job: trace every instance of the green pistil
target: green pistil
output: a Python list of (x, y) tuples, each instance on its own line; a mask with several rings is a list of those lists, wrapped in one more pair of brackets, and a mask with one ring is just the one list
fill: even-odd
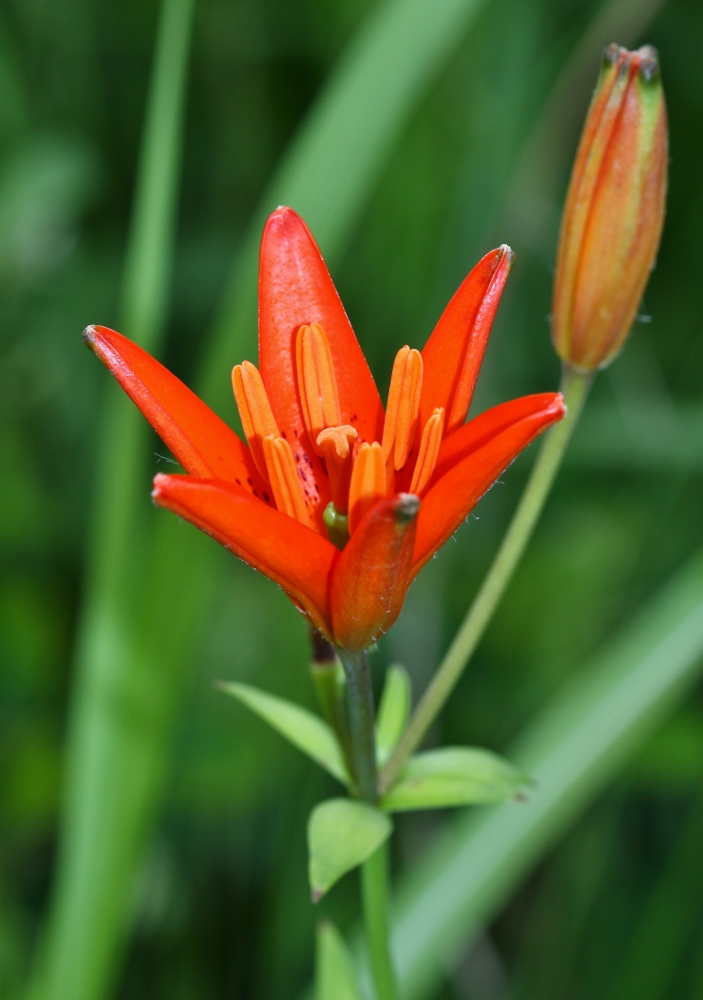
[(339, 550), (343, 550), (349, 540), (348, 516), (340, 513), (336, 509), (332, 501), (325, 508), (323, 519), (327, 529), (329, 539)]

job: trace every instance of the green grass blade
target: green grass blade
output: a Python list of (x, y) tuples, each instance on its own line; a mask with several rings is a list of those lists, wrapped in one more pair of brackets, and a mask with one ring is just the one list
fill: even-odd
[(389, 0), (376, 8), (349, 47), (269, 185), (254, 216), (239, 257), (233, 269), (213, 343), (206, 360), (202, 391), (216, 406), (230, 397), (227, 374), (234, 358), (254, 354), (256, 330), (256, 283), (259, 239), (266, 216), (279, 204), (289, 204), (305, 218), (329, 263), (340, 256), (394, 146), (424, 90), (483, 6), (486, 0), (445, 0), (440, 5), (430, 0)]
[[(103, 995), (108, 986), (132, 888), (135, 819), (128, 815), (138, 801), (153, 798), (152, 784), (159, 778), (148, 757), (140, 762), (141, 740), (125, 746), (124, 723), (143, 697), (140, 657), (130, 643), (128, 616), (131, 562), (141, 553), (141, 534), (135, 527), (136, 499), (145, 432), (140, 416), (127, 401), (114, 395), (101, 433), (101, 462), (88, 568), (88, 595), (79, 630), (74, 696), (71, 713), (61, 845), (56, 888), (32, 994), (43, 998), (81, 1000)], [(158, 346), (163, 332), (172, 259), (176, 198), (180, 168), (187, 65), (194, 0), (163, 0), (141, 157), (123, 293), (123, 331), (151, 350)], [(154, 732), (169, 701), (152, 698)]]
[(360, 1000), (351, 956), (341, 935), (335, 926), (329, 921), (322, 921), (318, 927), (317, 938), (316, 979), (316, 991), (315, 1000)]
[(676, 994), (677, 973), (685, 964), (685, 955), (698, 931), (703, 870), (699, 862), (703, 832), (703, 794), (698, 791), (669, 860), (658, 878), (650, 895), (643, 903), (629, 941), (623, 951), (605, 995), (605, 1000), (663, 1000)]
[[(146, 529), (147, 487), (141, 466), (145, 427), (128, 402), (114, 395), (101, 445), (96, 524), (78, 652), (77, 684), (73, 699), (61, 857), (49, 931), (34, 994), (44, 1000), (90, 1000), (103, 995), (126, 931), (128, 901), (134, 873), (151, 824), (184, 668), (193, 649), (199, 615), (207, 599), (214, 554), (212, 543), (162, 515), (152, 536)], [(256, 271), (261, 220), (278, 201), (293, 202), (315, 230), (328, 257), (340, 254), (390, 151), (420, 95), (485, 0), (392, 0), (375, 10), (339, 66), (264, 197), (242, 247), (206, 364), (203, 395), (214, 405), (232, 402), (228, 376), (232, 359), (253, 352), (256, 323)], [(175, 180), (164, 175), (178, 163), (168, 143), (177, 141), (174, 113), (181, 103), (149, 115), (149, 124), (161, 137), (147, 138), (125, 282), (123, 331), (152, 351), (159, 350), (172, 241)], [(166, 0), (152, 102), (182, 101), (183, 79), (159, 86), (159, 74), (173, 73), (178, 61), (164, 52), (168, 21), (190, 7), (190, 0)], [(146, 155), (161, 157), (159, 170)]]
[(583, 671), (543, 713), (509, 755), (538, 783), (528, 802), (474, 812), (452, 828), (401, 888), (393, 943), (404, 1000), (420, 1000), (432, 996), (446, 968), (483, 924), (490, 919), (525, 874), (620, 769), (691, 686), (703, 668), (703, 556), (696, 557), (591, 667)]

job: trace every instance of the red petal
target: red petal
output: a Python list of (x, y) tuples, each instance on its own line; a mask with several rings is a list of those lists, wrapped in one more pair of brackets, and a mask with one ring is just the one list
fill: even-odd
[(83, 335), (84, 342), (104, 363), (188, 473), (206, 478), (214, 478), (240, 485), (243, 489), (262, 494), (268, 488), (255, 467), (248, 448), (228, 426), (201, 400), (167, 369), (136, 344), (113, 330), (100, 326), (88, 326)]
[(155, 477), (152, 495), (155, 502), (184, 518), (211, 536), (241, 559), (277, 583), (310, 618), (316, 627), (331, 638), (328, 592), (329, 578), (339, 553), (327, 540), (295, 520), (269, 507), (240, 488), (223, 482), (178, 475), (174, 476), (160, 474)]
[(542, 431), (562, 418), (566, 412), (562, 395), (558, 393), (545, 393), (521, 398), (493, 408), (468, 423), (443, 443), (432, 485), (423, 501), (418, 524), (411, 577), (413, 577), (460, 525), (478, 501), (504, 470)]
[[(319, 458), (314, 454), (304, 424), (297, 387), (295, 338), (300, 325), (315, 323), (321, 324), (329, 342), (338, 390), (342, 424), (352, 424), (359, 434), (359, 442), (381, 440), (383, 421), (382, 404), (370, 371), (317, 245), (302, 219), (291, 208), (281, 207), (269, 217), (262, 237), (259, 280), (259, 366), (278, 425), (292, 446), (300, 468), (307, 468), (306, 487), (310, 489), (326, 480)], [(323, 505), (330, 498), (326, 495), (319, 501)]]
[(509, 247), (502, 246), (487, 254), (472, 270), (449, 302), (422, 352), (424, 371), (418, 426), (419, 434), (435, 408), (444, 407), (446, 416), (445, 433), (449, 434), (464, 423), (468, 411), (495, 315), (514, 257)]
[(365, 649), (379, 639), (392, 625), (399, 615), (409, 583), (419, 505), (418, 498), (410, 494), (399, 494), (381, 500), (365, 515), (341, 555), (332, 576), (330, 603), (335, 643), (351, 651)]

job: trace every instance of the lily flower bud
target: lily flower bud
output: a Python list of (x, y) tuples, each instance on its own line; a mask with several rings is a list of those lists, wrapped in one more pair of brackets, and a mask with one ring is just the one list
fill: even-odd
[(621, 348), (632, 326), (658, 248), (663, 222), (666, 192), (668, 147), (666, 111), (656, 51), (648, 45), (632, 53), (613, 44), (605, 50), (602, 70), (587, 118), (574, 165), (562, 221), (553, 298), (552, 339), (559, 357), (583, 372), (607, 366)]

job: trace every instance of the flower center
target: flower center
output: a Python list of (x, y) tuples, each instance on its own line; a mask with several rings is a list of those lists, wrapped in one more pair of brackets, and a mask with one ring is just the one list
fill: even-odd
[[(331, 501), (322, 517), (331, 541), (341, 549), (374, 503), (394, 490), (397, 475), (400, 489), (405, 489), (410, 478), (410, 493), (423, 496), (434, 472), (445, 427), (445, 409), (436, 408), (419, 434), (418, 423), (423, 377), (422, 353), (405, 345), (396, 355), (389, 389), (382, 442), (359, 442), (357, 430), (350, 424), (343, 424), (337, 385), (329, 343), (323, 328), (317, 323), (300, 326), (296, 336), (296, 366), (302, 416), (314, 450), (322, 460), (329, 479)], [(313, 526), (302, 483), (290, 444), (280, 433), (260, 373), (254, 365), (246, 361), (234, 368), (232, 375), (234, 392), (244, 431), (257, 468), (271, 486), (277, 508), (309, 527)], [(403, 471), (410, 461), (414, 463), (412, 476)]]
[(348, 511), (350, 486), (353, 464), (352, 447), (358, 435), (354, 427), (350, 425), (342, 425), (328, 428), (320, 432), (316, 440), (318, 452), (324, 460), (329, 477), (332, 502), (337, 512), (342, 515), (346, 515)]

